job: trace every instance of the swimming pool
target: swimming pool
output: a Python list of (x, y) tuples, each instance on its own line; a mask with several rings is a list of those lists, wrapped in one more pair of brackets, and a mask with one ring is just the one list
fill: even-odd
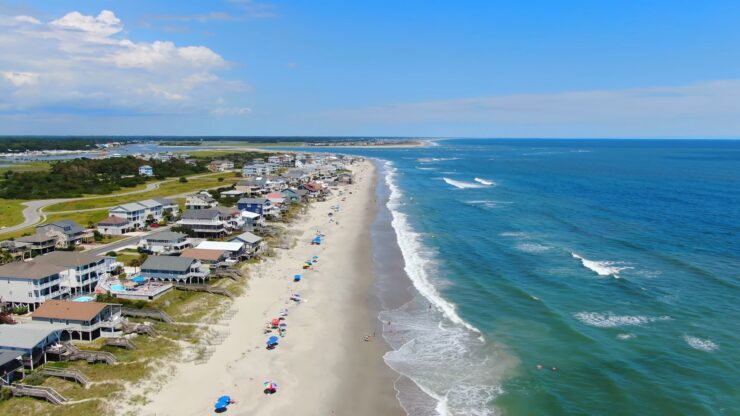
[(76, 302), (89, 302), (94, 300), (95, 299), (91, 296), (81, 296), (79, 297), (74, 299), (73, 301)]
[(124, 286), (120, 284), (113, 284), (115, 285), (111, 285), (111, 290), (114, 291), (124, 291), (126, 290)]

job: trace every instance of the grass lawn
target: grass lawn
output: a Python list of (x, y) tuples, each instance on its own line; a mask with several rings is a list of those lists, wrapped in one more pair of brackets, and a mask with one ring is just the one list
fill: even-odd
[(0, 199), (0, 227), (12, 226), (23, 222), (24, 219), (22, 213), (24, 206), (21, 206), (22, 200), (18, 200)]
[(0, 171), (0, 175), (1, 175), (8, 171), (20, 172), (39, 171), (49, 170), (51, 165), (47, 162), (43, 161), (26, 161), (22, 162), (15, 163), (7, 162), (0, 162)]
[[(177, 180), (167, 182), (160, 185), (158, 189), (146, 192), (120, 196), (115, 196), (85, 200), (72, 201), (53, 205), (46, 207), (45, 212), (50, 213), (62, 211), (68, 211), (110, 207), (121, 204), (131, 202), (157, 197), (164, 197), (189, 192), (194, 192), (202, 189), (223, 186), (227, 186), (239, 179), (229, 172), (225, 172), (216, 175), (199, 178), (191, 178), (185, 183), (181, 183)], [(217, 178), (224, 178), (223, 182), (219, 182)]]

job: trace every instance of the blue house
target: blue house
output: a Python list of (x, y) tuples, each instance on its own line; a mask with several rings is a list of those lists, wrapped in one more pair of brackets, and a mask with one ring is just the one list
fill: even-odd
[(237, 206), (240, 211), (247, 211), (255, 213), (262, 215), (266, 215), (266, 211), (271, 207), (271, 203), (269, 199), (265, 198), (242, 198), (237, 202)]
[(141, 166), (140, 166), (138, 171), (140, 176), (146, 176), (150, 177), (154, 175), (152, 166), (147, 165), (143, 165)]

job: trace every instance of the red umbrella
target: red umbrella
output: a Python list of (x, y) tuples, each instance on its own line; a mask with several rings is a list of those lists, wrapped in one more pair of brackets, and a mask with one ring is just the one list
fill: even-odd
[(273, 319), (271, 323), (272, 323), (272, 325), (276, 326), (280, 324), (280, 320), (278, 318), (274, 318), (276, 319)]

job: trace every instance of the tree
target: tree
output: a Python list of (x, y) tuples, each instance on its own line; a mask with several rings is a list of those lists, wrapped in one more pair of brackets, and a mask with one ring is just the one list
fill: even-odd
[(224, 180), (224, 178), (223, 177), (219, 177), (218, 180), (218, 182), (223, 182)]
[(119, 254), (115, 251), (110, 251), (106, 253), (106, 256), (111, 257), (117, 257), (118, 255)]
[(94, 230), (93, 233), (93, 237), (95, 242), (99, 242), (103, 241), (104, 237), (98, 230)]
[(187, 183), (188, 181), (186, 177), (180, 177), (179, 180), (180, 183)]

